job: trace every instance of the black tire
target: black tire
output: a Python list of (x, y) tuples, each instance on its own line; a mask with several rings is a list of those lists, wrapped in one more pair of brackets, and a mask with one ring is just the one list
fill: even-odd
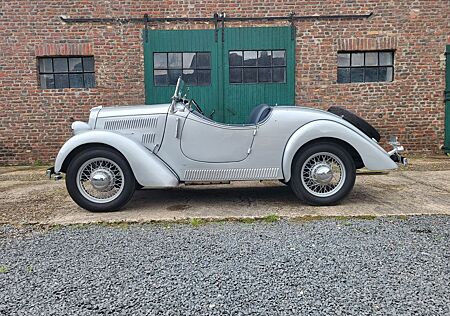
[[(66, 177), (66, 186), (69, 194), (74, 201), (81, 207), (92, 212), (97, 212), (116, 211), (123, 207), (132, 198), (136, 185), (136, 181), (133, 173), (125, 158), (119, 153), (113, 149), (105, 148), (92, 149), (92, 148), (81, 152), (74, 157), (67, 168)], [(94, 202), (85, 197), (78, 187), (77, 183), (78, 171), (85, 163), (92, 159), (96, 159), (97, 158), (105, 158), (115, 163), (121, 169), (123, 176), (123, 190), (111, 201), (100, 203)]]
[(380, 141), (381, 137), (379, 133), (373, 126), (363, 119), (357, 115), (341, 107), (333, 106), (328, 109), (328, 112), (332, 113), (341, 117), (356, 127), (369, 137), (374, 139), (378, 142)]
[[(322, 142), (318, 143), (314, 143), (300, 150), (296, 155), (292, 163), (291, 178), (289, 184), (296, 196), (301, 200), (311, 205), (333, 205), (337, 203), (347, 196), (354, 186), (356, 175), (356, 170), (354, 162), (350, 154), (338, 144), (330, 142)], [(345, 178), (336, 187), (336, 192), (333, 193), (330, 189), (330, 196), (318, 196), (310, 193), (302, 180), (302, 167), (309, 159), (319, 153), (327, 153), (338, 158), (342, 164), (342, 166), (345, 170)]]

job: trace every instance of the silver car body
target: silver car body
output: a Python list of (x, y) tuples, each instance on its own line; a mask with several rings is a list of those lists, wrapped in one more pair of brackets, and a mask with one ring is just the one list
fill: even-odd
[(324, 111), (309, 108), (289, 106), (274, 106), (268, 116), (262, 121), (256, 124), (231, 125), (215, 122), (192, 110), (181, 100), (169, 104), (115, 107), (97, 107), (92, 109), (88, 123), (76, 122), (71, 125), (75, 135), (67, 141), (58, 153), (55, 163), (55, 172), (64, 171), (72, 154), (84, 146), (91, 144), (102, 144), (114, 148), (122, 154), (128, 162), (138, 183), (145, 187), (173, 187), (185, 182), (232, 181), (233, 180), (280, 180), (289, 181), (291, 174), (291, 165), (295, 155), (308, 142), (323, 138), (333, 139), (342, 141), (353, 147), (358, 153), (366, 168), (373, 170), (396, 169), (397, 165), (383, 148), (350, 123), (338, 116)]

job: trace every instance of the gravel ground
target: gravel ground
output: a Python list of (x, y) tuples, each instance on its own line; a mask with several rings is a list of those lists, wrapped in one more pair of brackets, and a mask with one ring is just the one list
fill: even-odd
[(372, 220), (352, 219), (337, 219), (244, 223), (230, 222), (210, 223), (196, 227), (188, 224), (133, 224), (69, 226), (48, 229), (0, 227), (0, 314), (5, 315), (204, 315), (400, 315), (450, 315), (450, 216), (421, 216), (405, 218), (386, 217)]

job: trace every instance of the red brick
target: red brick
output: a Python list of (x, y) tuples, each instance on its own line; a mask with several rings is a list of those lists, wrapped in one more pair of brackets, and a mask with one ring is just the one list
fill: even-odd
[[(296, 104), (325, 109), (332, 105), (342, 105), (360, 114), (381, 131), (383, 146), (389, 134), (397, 134), (408, 150), (415, 152), (437, 152), (443, 141), (444, 117), (443, 91), (445, 84), (444, 53), (446, 44), (450, 44), (450, 7), (447, 0), (392, 1), (388, 0), (321, 1), (303, 0), (266, 1), (244, 0), (165, 1), (154, 0), (112, 1), (107, 5), (95, 0), (70, 1), (34, 0), (25, 1), (11, 0), (2, 2), (0, 24), (0, 164), (12, 164), (31, 163), (35, 161), (49, 162), (70, 134), (70, 122), (72, 118), (86, 120), (91, 107), (101, 105), (144, 104), (143, 52), (141, 40), (142, 25), (128, 24), (65, 24), (58, 16), (81, 17), (142, 17), (146, 13), (153, 17), (184, 16), (211, 16), (215, 12), (226, 12), (228, 16), (254, 16), (287, 15), (294, 10), (299, 15), (359, 14), (373, 11), (375, 15), (366, 20), (318, 21), (298, 21), (296, 47)], [(36, 56), (61, 55), (95, 55), (97, 88), (86, 90), (74, 89), (46, 91), (39, 90)], [(395, 49), (395, 79), (393, 83), (336, 84), (336, 55), (338, 50)], [(150, 25), (158, 29), (196, 29), (213, 28), (212, 24), (177, 23), (161, 24)], [(289, 25), (285, 23), (252, 22), (248, 23), (227, 23), (228, 27)]]

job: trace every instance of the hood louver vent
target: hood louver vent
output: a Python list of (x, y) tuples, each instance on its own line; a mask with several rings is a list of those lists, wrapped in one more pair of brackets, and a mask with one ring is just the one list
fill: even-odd
[(147, 133), (149, 134), (144, 134), (143, 133), (141, 142), (145, 144), (150, 144), (155, 142), (156, 134), (152, 133)]
[(112, 130), (135, 129), (155, 129), (157, 126), (158, 121), (158, 117), (151, 117), (149, 118), (126, 119), (114, 120), (110, 120), (105, 122), (104, 127), (105, 130)]

